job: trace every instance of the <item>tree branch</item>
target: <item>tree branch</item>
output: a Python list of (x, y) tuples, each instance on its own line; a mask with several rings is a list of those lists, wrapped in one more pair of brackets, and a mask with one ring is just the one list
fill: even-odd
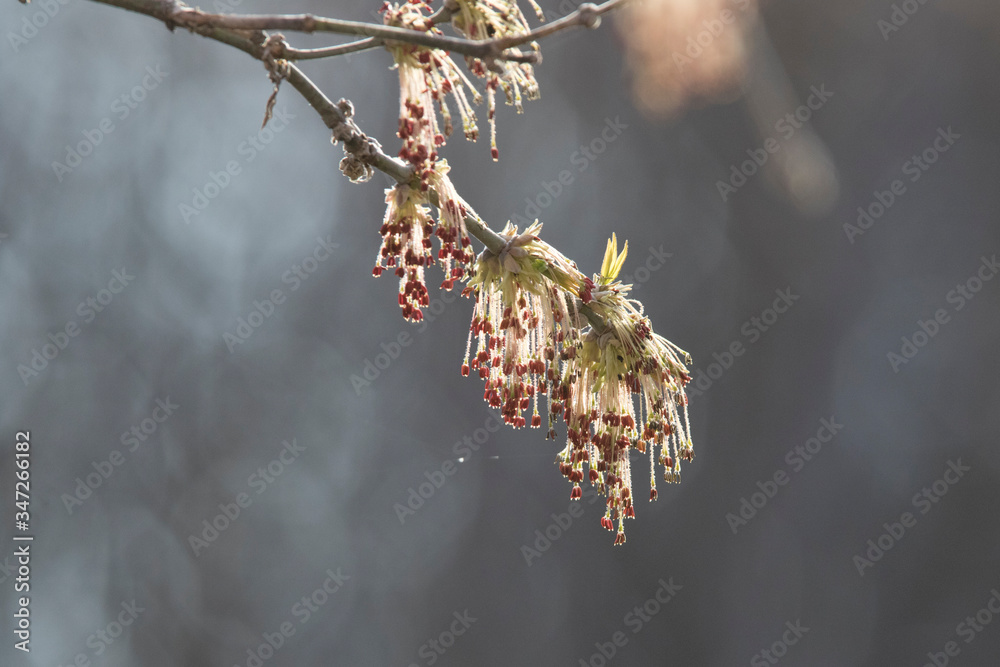
[[(521, 35), (487, 40), (473, 40), (378, 24), (318, 17), (310, 14), (268, 15), (237, 15), (207, 13), (174, 0), (158, 0), (155, 16), (166, 22), (169, 27), (180, 26), (199, 32), (208, 27), (236, 30), (282, 30), (308, 33), (319, 32), (359, 35), (375, 39), (356, 42), (342, 52), (335, 50), (342, 47), (329, 47), (329, 53), (310, 57), (325, 57), (374, 47), (388, 40), (447, 50), (473, 57), (503, 60), (531, 61), (531, 55), (507, 51), (512, 48), (545, 37), (567, 28), (581, 26), (597, 28), (602, 14), (622, 4), (625, 0), (609, 0), (600, 5), (585, 3), (566, 16), (551, 23)], [(428, 26), (450, 19), (455, 7), (446, 6), (428, 18)], [(130, 8), (131, 0), (109, 0), (108, 4)]]
[[(386, 43), (383, 38), (369, 37), (363, 39), (335, 46), (313, 49), (296, 49), (289, 46), (285, 48), (285, 59), (294, 60), (315, 59), (338, 56), (382, 46)], [(452, 16), (459, 8), (455, 0), (445, 0), (444, 5), (427, 19), (431, 26), (449, 22)], [(528, 54), (517, 56), (512, 54), (508, 59), (515, 62), (524, 62)], [(540, 55), (530, 62), (540, 62)]]
[[(343, 143), (345, 152), (355, 156), (364, 163), (387, 174), (399, 183), (413, 183), (415, 176), (413, 167), (384, 153), (379, 143), (363, 133), (350, 117), (349, 104), (345, 100), (335, 105), (296, 65), (290, 64), (286, 80), (303, 96), (333, 133), (334, 139)], [(175, 0), (91, 0), (96, 3), (110, 5), (159, 19), (172, 31), (179, 24), (202, 36), (230, 45), (262, 61), (266, 53), (263, 44), (267, 36), (259, 29), (222, 27), (205, 22), (186, 24), (176, 20), (178, 15), (186, 15), (188, 10)], [(507, 240), (489, 227), (471, 208), (464, 218), (467, 230), (493, 253), (499, 254)], [(579, 310), (599, 333), (605, 326), (601, 317), (584, 304), (579, 303)], [(611, 0), (593, 9), (599, 14), (612, 8), (624, 0)], [(432, 204), (438, 207), (437, 194), (432, 191), (428, 194)], [(575, 14), (585, 17), (589, 12), (580, 13), (587, 5), (581, 5)], [(434, 16), (450, 17), (450, 13), (439, 11)], [(370, 45), (375, 46), (380, 40), (376, 36)], [(361, 40), (352, 44), (357, 45), (370, 40)], [(333, 48), (344, 48), (352, 45), (348, 44)]]

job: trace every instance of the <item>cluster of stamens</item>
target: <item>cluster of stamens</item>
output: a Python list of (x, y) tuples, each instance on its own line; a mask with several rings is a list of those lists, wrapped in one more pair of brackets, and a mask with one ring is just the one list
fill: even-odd
[[(418, 189), (402, 183), (386, 191), (387, 210), (380, 232), (383, 239), (372, 275), (379, 277), (385, 269), (393, 269), (400, 281), (398, 301), (405, 319), (415, 322), (422, 320), (422, 309), (429, 304), (429, 295), (425, 279), (425, 269), (435, 263), (432, 240), (436, 236), (439, 241), (437, 260), (445, 274), (441, 289), (451, 290), (455, 281), (467, 278), (474, 258), (464, 220), (469, 208), (458, 194), (448, 176), (448, 164), (442, 160), (429, 167)], [(429, 191), (436, 195), (438, 209), (438, 222), (430, 216)]]
[[(466, 57), (467, 65), (472, 73), (486, 81), (486, 85), (491, 141), (491, 155), (495, 161), (500, 155), (496, 143), (496, 91), (498, 87), (502, 88), (507, 104), (515, 106), (518, 113), (523, 113), (522, 95), (528, 99), (537, 99), (540, 94), (531, 63), (525, 62), (497, 61), (487, 62), (480, 58)], [(458, 32), (473, 40), (484, 40), (519, 36), (530, 32), (530, 27), (515, 0), (457, 0), (458, 9), (452, 17), (452, 24)], [(545, 20), (543, 11), (533, 0), (529, 0), (539, 20)], [(519, 49), (511, 48), (510, 52), (518, 56), (523, 55)], [(531, 42), (534, 52), (538, 51), (537, 43)]]
[[(580, 499), (585, 478), (608, 498), (601, 525), (611, 531), (617, 529), (615, 545), (625, 542), (624, 519), (635, 517), (629, 455), (632, 448), (650, 457), (651, 501), (657, 498), (655, 473), (657, 461), (663, 468), (666, 482), (680, 482), (680, 460), (694, 458), (689, 434), (684, 386), (690, 379), (682, 357), (689, 363), (688, 355), (652, 331), (649, 320), (642, 315), (641, 305), (626, 297), (630, 286), (615, 281), (627, 251), (617, 254), (616, 244), (610, 242), (602, 271), (591, 280), (573, 274), (558, 282), (548, 264), (525, 243), (518, 245), (515, 227), (499, 256), (485, 251), (476, 264), (476, 274), (466, 292), (475, 291), (476, 301), (463, 375), (475, 369), (486, 382), (484, 399), (502, 411), (505, 420), (516, 427), (526, 425), (521, 413), (534, 403), (531, 426), (542, 425), (537, 406), (539, 395), (548, 399), (548, 436), (555, 439), (554, 421), (561, 415), (567, 429), (567, 444), (557, 457), (560, 470), (572, 483), (571, 499)], [(583, 292), (588, 294), (586, 307), (601, 324), (600, 330), (582, 325)], [(472, 335), (480, 342), (477, 356), (468, 361)]]
[[(399, 42), (391, 42), (386, 45), (392, 55), (399, 73), (400, 89), (400, 110), (398, 136), (404, 141), (398, 156), (419, 168), (437, 160), (437, 150), (453, 132), (453, 122), (446, 98), (450, 95), (458, 108), (466, 138), (473, 141), (479, 137), (475, 113), (469, 100), (470, 94), (473, 103), (481, 104), (481, 96), (447, 53), (443, 50)], [(381, 7), (386, 25), (437, 34), (441, 34), (430, 22), (425, 14), (431, 7), (423, 0), (410, 0), (399, 5), (386, 3)]]

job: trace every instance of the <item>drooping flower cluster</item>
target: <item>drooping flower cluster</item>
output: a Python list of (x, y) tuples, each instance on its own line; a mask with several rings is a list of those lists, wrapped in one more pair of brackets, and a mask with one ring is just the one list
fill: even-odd
[[(452, 24), (459, 33), (472, 40), (484, 40), (523, 35), (530, 32), (530, 28), (516, 0), (457, 0), (458, 11), (452, 16)], [(507, 104), (515, 106), (518, 113), (522, 113), (522, 91), (527, 99), (537, 99), (540, 94), (531, 63), (524, 62), (498, 61), (488, 66), (482, 59), (467, 56), (466, 61), (469, 68), (475, 75), (486, 80), (491, 143), (491, 155), (495, 161), (500, 155), (496, 144), (495, 101), (497, 87), (502, 87)], [(534, 0), (529, 0), (539, 19), (544, 21), (544, 14)], [(520, 49), (513, 48), (511, 52), (522, 56)], [(531, 43), (533, 50), (538, 51), (538, 43)]]
[[(474, 369), (486, 383), (484, 398), (492, 407), (501, 409), (505, 422), (516, 427), (524, 426), (528, 422), (521, 414), (532, 405), (531, 427), (541, 427), (541, 418), (537, 405), (539, 396), (546, 396), (559, 381), (557, 351), (574, 348), (565, 346), (566, 338), (577, 336), (579, 315), (572, 295), (579, 290), (585, 278), (572, 262), (538, 237), (542, 225), (536, 222), (521, 233), (509, 223), (501, 234), (508, 240), (498, 254), (484, 249), (475, 266), (475, 272), (463, 294), (475, 294), (475, 305), (462, 373), (467, 376)], [(469, 362), (473, 336), (477, 341), (477, 354)], [(549, 427), (551, 436), (554, 416), (550, 404)]]
[(638, 302), (626, 297), (630, 287), (615, 280), (624, 262), (628, 246), (618, 255), (615, 237), (609, 242), (601, 273), (596, 276), (590, 306), (606, 327), (599, 333), (592, 329), (585, 333), (578, 353), (568, 361), (564, 374), (564, 385), (569, 395), (565, 412), (568, 431), (567, 447), (560, 454), (562, 471), (574, 482), (574, 496), (580, 497), (579, 481), (583, 480), (583, 462), (588, 464), (590, 482), (600, 485), (608, 496), (607, 510), (601, 525), (614, 531), (614, 518), (618, 522), (616, 545), (625, 542), (623, 518), (634, 518), (632, 486), (629, 452), (631, 447), (644, 454), (649, 447), (651, 500), (656, 500), (656, 462), (665, 467), (664, 479), (669, 482), (680, 482), (680, 460), (693, 458), (687, 415), (687, 398), (683, 388), (690, 378), (684, 362), (691, 363), (688, 354), (654, 333)]
[[(400, 110), (398, 136), (404, 141), (399, 153), (400, 158), (420, 168), (436, 161), (438, 148), (453, 131), (453, 122), (446, 98), (450, 93), (458, 109), (466, 138), (475, 141), (478, 137), (476, 117), (469, 100), (477, 104), (482, 102), (481, 96), (447, 53), (443, 50), (398, 42), (389, 42), (386, 47), (392, 55), (399, 73), (400, 89)], [(386, 25), (438, 34), (441, 32), (433, 27), (425, 14), (430, 5), (423, 0), (410, 0), (401, 4), (385, 4), (382, 8)], [(435, 107), (440, 110), (441, 122)]]
[[(380, 232), (383, 239), (372, 275), (377, 277), (387, 268), (392, 268), (400, 279), (399, 302), (404, 318), (414, 322), (422, 320), (422, 308), (429, 304), (429, 296), (425, 280), (425, 269), (435, 263), (431, 240), (435, 235), (439, 241), (437, 260), (446, 275), (440, 288), (451, 289), (455, 281), (465, 278), (471, 269), (473, 258), (471, 243), (464, 222), (468, 207), (458, 194), (448, 176), (449, 167), (444, 159), (429, 167), (419, 189), (402, 183), (386, 190), (387, 211)], [(429, 191), (436, 195), (438, 207), (438, 222), (434, 221), (430, 214)]]
[[(535, 236), (540, 227), (537, 223), (520, 235), (508, 225), (505, 234), (509, 240), (499, 256), (485, 251), (477, 263), (475, 276), (466, 292), (475, 291), (477, 301), (470, 332), (479, 339), (479, 352), (470, 365), (467, 352), (462, 374), (477, 369), (486, 382), (485, 400), (502, 409), (505, 420), (516, 427), (526, 425), (520, 414), (534, 400), (533, 426), (539, 426), (538, 395), (546, 395), (549, 403), (549, 437), (555, 437), (553, 420), (561, 414), (567, 427), (567, 444), (558, 457), (560, 470), (573, 484), (571, 499), (583, 497), (580, 483), (586, 478), (608, 497), (607, 510), (600, 523), (609, 530), (617, 530), (615, 544), (625, 543), (624, 519), (634, 517), (629, 451), (649, 452), (651, 471), (651, 500), (656, 500), (655, 473), (657, 460), (665, 469), (665, 481), (680, 482), (680, 459), (692, 459), (684, 386), (690, 379), (684, 362), (691, 363), (687, 354), (653, 332), (637, 301), (626, 298), (630, 287), (615, 280), (627, 255), (627, 246), (619, 255), (615, 237), (609, 242), (601, 273), (588, 280), (569, 261)], [(601, 327), (585, 327), (581, 312), (585, 307)], [(550, 267), (561, 264), (569, 270), (555, 271)]]

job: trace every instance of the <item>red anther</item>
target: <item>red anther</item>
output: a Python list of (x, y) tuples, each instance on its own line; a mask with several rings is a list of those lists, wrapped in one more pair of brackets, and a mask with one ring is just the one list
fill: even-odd
[(468, 377), (470, 373), (470, 369), (468, 364), (463, 363), (462, 367), (461, 368), (461, 372), (462, 376), (467, 377)]
[(571, 500), (577, 500), (582, 498), (582, 489), (579, 485), (575, 485), (571, 493)]
[(650, 493), (650, 501), (654, 501), (657, 500), (657, 489), (653, 488)]
[(532, 416), (531, 425), (532, 428), (537, 428), (541, 426), (541, 420), (540, 415), (537, 415), (537, 414)]
[(491, 154), (493, 161), (497, 161), (499, 157), (499, 152), (497, 148), (491, 148)]
[(614, 545), (616, 546), (624, 544), (626, 540), (624, 532), (618, 532), (615, 540)]
[(600, 475), (596, 469), (591, 468), (589, 472), (589, 480), (591, 483), (595, 483), (600, 479)]
[(378, 266), (377, 266), (373, 268), (373, 272), (372, 272), (374, 277), (379, 277), (382, 273), (384, 271), (384, 267)]
[(630, 505), (626, 508), (625, 513), (625, 517), (628, 518), (635, 518), (635, 515), (634, 508)]

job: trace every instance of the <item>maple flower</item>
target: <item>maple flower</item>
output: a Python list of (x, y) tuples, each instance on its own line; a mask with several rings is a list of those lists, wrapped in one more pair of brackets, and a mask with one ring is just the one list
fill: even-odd
[(595, 276), (588, 306), (606, 324), (601, 332), (590, 328), (581, 335), (576, 353), (568, 356), (557, 395), (565, 400), (564, 417), (568, 430), (566, 447), (559, 455), (560, 471), (575, 484), (570, 498), (581, 498), (584, 463), (589, 468), (587, 478), (608, 496), (606, 514), (600, 523), (609, 530), (615, 530), (613, 518), (618, 521), (615, 545), (625, 543), (624, 518), (634, 518), (632, 486), (629, 452), (632, 447), (642, 453), (649, 449), (651, 482), (650, 500), (655, 500), (656, 448), (660, 453), (657, 461), (665, 468), (664, 479), (669, 482), (680, 482), (680, 459), (693, 459), (684, 386), (691, 380), (684, 363), (690, 363), (690, 356), (654, 332), (638, 301), (627, 298), (630, 287), (616, 280), (627, 253), (627, 244), (621, 253), (617, 253), (617, 240), (613, 235), (608, 244), (601, 272)]
[(449, 290), (453, 287), (455, 279), (460, 280), (471, 274), (474, 257), (469, 236), (465, 224), (465, 217), (471, 207), (462, 199), (448, 176), (450, 168), (446, 160), (434, 162), (433, 167), (425, 172), (421, 187), (432, 191), (437, 195), (438, 221), (434, 234), (439, 238), (440, 246), (437, 258), (445, 273), (445, 280), (440, 288)]
[(429, 297), (424, 278), (424, 268), (434, 263), (431, 251), (431, 239), (434, 227), (425, 193), (406, 184), (400, 184), (386, 190), (387, 211), (380, 232), (383, 239), (373, 272), (374, 277), (380, 276), (386, 268), (393, 268), (400, 279), (399, 304), (405, 319), (415, 322), (422, 320), (421, 308), (428, 305)]
[[(450, 93), (460, 114), (466, 139), (474, 141), (479, 137), (476, 117), (469, 100), (468, 90), (474, 103), (481, 103), (481, 96), (447, 53), (443, 50), (387, 40), (386, 47), (393, 57), (399, 73), (400, 89), (400, 112), (398, 136), (404, 141), (398, 157), (418, 167), (437, 159), (437, 149), (453, 131), (452, 117), (446, 99)], [(427, 20), (428, 3), (410, 1), (399, 5), (386, 3), (382, 8), (386, 25), (438, 34), (442, 34)], [(440, 124), (435, 106), (440, 110), (441, 119)]]
[[(380, 232), (383, 239), (372, 275), (377, 277), (387, 268), (393, 268), (400, 279), (399, 302), (405, 319), (415, 322), (422, 320), (422, 308), (430, 304), (425, 278), (425, 269), (435, 263), (431, 240), (436, 236), (441, 244), (436, 257), (446, 276), (440, 288), (451, 289), (456, 279), (463, 279), (470, 274), (474, 257), (464, 220), (469, 207), (458, 194), (448, 175), (449, 167), (446, 160), (441, 160), (426, 170), (419, 188), (402, 183), (386, 191), (387, 210)], [(428, 191), (436, 193), (438, 208), (438, 218), (436, 222), (431, 218)]]
[[(484, 40), (523, 35), (530, 32), (530, 27), (515, 0), (456, 0), (458, 8), (452, 18), (452, 24), (457, 31), (472, 40)], [(522, 113), (522, 91), (527, 99), (537, 99), (540, 95), (532, 64), (504, 61), (495, 61), (488, 65), (482, 59), (467, 56), (466, 61), (469, 68), (475, 75), (486, 80), (492, 158), (497, 161), (499, 154), (496, 141), (495, 111), (496, 107), (495, 95), (497, 87), (503, 88), (507, 104), (515, 106), (518, 113)], [(543, 11), (533, 0), (529, 1), (540, 21), (546, 20)], [(521, 56), (521, 50), (514, 48), (511, 52)], [(536, 52), (539, 46), (532, 41), (531, 46)]]
[[(549, 396), (549, 436), (554, 437), (553, 421), (562, 406), (551, 401), (550, 389), (556, 387), (559, 381), (558, 353), (562, 351), (567, 338), (575, 340), (579, 329), (579, 316), (574, 295), (584, 284), (584, 276), (571, 261), (537, 236), (543, 226), (536, 221), (521, 233), (509, 222), (501, 234), (508, 240), (498, 254), (485, 249), (476, 262), (474, 272), (462, 295), (475, 295), (475, 304), (462, 372), (466, 376), (474, 369), (485, 382), (484, 398), (492, 407), (500, 408), (506, 423), (519, 427), (527, 425), (523, 412), (532, 406), (531, 427), (541, 427), (538, 403), (539, 396)], [(473, 336), (477, 341), (477, 355), (469, 361)]]

